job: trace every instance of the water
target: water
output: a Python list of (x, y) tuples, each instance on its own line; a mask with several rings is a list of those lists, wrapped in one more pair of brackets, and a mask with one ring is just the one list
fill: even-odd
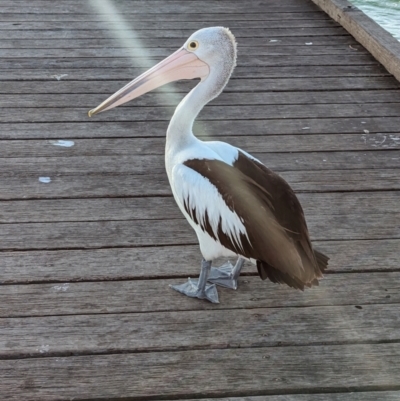
[(353, 4), (359, 8), (366, 14), (373, 19), (396, 38), (400, 41), (400, 0), (350, 0)]

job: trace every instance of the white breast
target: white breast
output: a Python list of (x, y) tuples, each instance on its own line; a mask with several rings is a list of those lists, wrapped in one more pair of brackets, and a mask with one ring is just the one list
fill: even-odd
[(223, 232), (233, 241), (241, 245), (240, 234), (247, 236), (245, 226), (237, 214), (230, 210), (214, 185), (206, 178), (183, 164), (186, 160), (195, 159), (201, 159), (220, 160), (232, 165), (238, 155), (238, 150), (230, 145), (219, 142), (201, 142), (174, 154), (166, 155), (166, 164), (168, 176), (174, 197), (180, 209), (196, 232), (200, 245), (201, 252), (206, 260), (211, 260), (221, 257), (231, 257), (237, 254), (224, 247), (201, 228), (201, 224), (197, 224), (185, 210), (184, 203), (186, 202), (190, 210), (194, 210), (197, 222), (204, 222), (206, 214), (215, 237), (217, 237), (219, 223)]

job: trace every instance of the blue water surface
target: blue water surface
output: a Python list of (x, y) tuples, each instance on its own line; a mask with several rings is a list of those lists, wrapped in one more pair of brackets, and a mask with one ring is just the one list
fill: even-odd
[(389, 32), (400, 41), (400, 0), (350, 0), (353, 4), (359, 8), (366, 14), (373, 19), (385, 29)]

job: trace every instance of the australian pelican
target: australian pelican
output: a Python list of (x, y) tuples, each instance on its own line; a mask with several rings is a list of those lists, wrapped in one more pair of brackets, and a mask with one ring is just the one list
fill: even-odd
[[(171, 287), (186, 295), (218, 302), (218, 294), (215, 284), (236, 289), (238, 276), (245, 260), (256, 264), (260, 277), (276, 283), (284, 283), (294, 288), (302, 289), (317, 284), (327, 266), (328, 257), (312, 248), (302, 208), (293, 191), (284, 179), (264, 166), (261, 162), (242, 150), (223, 142), (214, 141), (202, 142), (191, 133), (194, 120), (205, 105), (220, 94), (226, 85), (236, 64), (236, 40), (228, 28), (212, 27), (199, 30), (192, 35), (179, 50), (125, 86), (94, 109), (89, 112), (89, 116), (111, 109), (172, 81), (199, 78), (200, 82), (178, 105), (167, 130), (165, 161), (167, 174), (176, 203), (197, 234), (203, 259), (199, 279)], [(235, 267), (228, 263), (218, 269), (211, 266), (213, 260), (222, 257), (238, 257)]]

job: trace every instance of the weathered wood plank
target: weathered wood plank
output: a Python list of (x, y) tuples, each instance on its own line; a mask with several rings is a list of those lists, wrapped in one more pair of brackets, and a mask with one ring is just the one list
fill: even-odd
[[(200, 137), (211, 138), (230, 137), (237, 136), (244, 132), (250, 136), (287, 135), (291, 134), (298, 135), (311, 134), (315, 135), (322, 134), (353, 134), (366, 135), (366, 142), (378, 135), (388, 133), (399, 134), (400, 117), (367, 117), (361, 118), (356, 116), (349, 118), (339, 118), (291, 119), (269, 119), (267, 124), (264, 120), (227, 120), (200, 122), (194, 122), (194, 133)], [(139, 122), (133, 121), (129, 122), (109, 121), (98, 122), (88, 119), (84, 122), (74, 123), (21, 123), (17, 124), (9, 123), (1, 123), (0, 140), (9, 139), (13, 140), (20, 139), (55, 139), (104, 138), (157, 137), (165, 138), (168, 122), (164, 121), (160, 122), (154, 121)], [(363, 131), (369, 131), (370, 136)]]
[[(44, 199), (82, 197), (108, 197), (111, 193), (114, 197), (121, 196), (160, 196), (171, 195), (170, 189), (165, 172), (159, 174), (141, 175), (114, 172), (82, 174), (82, 172), (71, 173), (59, 172), (51, 174), (51, 185), (44, 184), (38, 180), (39, 174), (32, 175), (27, 171), (18, 175), (10, 173), (6, 176), (0, 177), (0, 199), (6, 200), (21, 199)], [(313, 170), (281, 171), (280, 173), (297, 192), (367, 191), (376, 190), (400, 190), (399, 173), (397, 169), (377, 169), (365, 168), (360, 170)]]
[(169, 285), (184, 282), (186, 278), (161, 279), (155, 280), (111, 281), (72, 283), (67, 282), (63, 283), (4, 285), (0, 294), (0, 317), (24, 317), (87, 314), (132, 313), (178, 311), (246, 309), (324, 306), (388, 304), (400, 304), (400, 272), (381, 273), (367, 273), (335, 274), (327, 275), (318, 287), (314, 287), (303, 292), (294, 290), (286, 286), (271, 283), (254, 276), (243, 277), (239, 279), (238, 290), (234, 291), (220, 287), (218, 288), (220, 304), (212, 304), (206, 301), (186, 297), (171, 289)]
[[(112, 221), (167, 219), (179, 219), (183, 217), (173, 198), (169, 197), (110, 198), (37, 200), (0, 201), (0, 223), (29, 223), (52, 222), (101, 221), (114, 220)], [(327, 227), (332, 216), (344, 216), (348, 219), (357, 217), (366, 220), (365, 215), (400, 214), (400, 191), (395, 191), (382, 192), (316, 193), (300, 193), (298, 196), (306, 216), (312, 228), (324, 216), (327, 220)]]
[(373, 20), (346, 0), (331, 0), (327, 1), (319, 0), (312, 1), (319, 6), (335, 20), (339, 22), (355, 39), (366, 47), (374, 57), (378, 60), (400, 81), (400, 42)]
[[(147, 48), (153, 48), (158, 47), (176, 49), (182, 46), (183, 38), (162, 38), (154, 39), (148, 38), (141, 41), (120, 41), (114, 38), (103, 39), (89, 38), (69, 40), (59, 39), (45, 39), (41, 40), (35, 39), (3, 39), (0, 43), (0, 48), (50, 48), (59, 49), (102, 48), (107, 47), (137, 49), (138, 48), (145, 52)], [(262, 47), (262, 46), (275, 48), (285, 46), (311, 46), (305, 43), (310, 43), (314, 46), (339, 45), (357, 47), (358, 43), (350, 35), (338, 36), (313, 36), (311, 42), (309, 36), (302, 36), (290, 36), (286, 37), (282, 36), (277, 39), (273, 36), (266, 38), (241, 38), (238, 44), (239, 52), (245, 47)], [(68, 56), (67, 52), (63, 53)]]
[[(294, 46), (290, 45), (276, 46), (268, 46), (277, 42), (268, 42), (265, 46), (254, 47), (250, 46), (240, 47), (239, 63), (247, 56), (266, 56), (264, 55), (277, 56), (281, 55), (302, 56), (331, 55), (344, 54), (349, 55), (356, 54), (360, 54), (364, 55), (368, 54), (362, 46), (357, 44), (351, 45), (330, 45), (320, 46), (316, 45), (312, 46), (303, 44)], [(139, 52), (128, 51), (117, 47), (105, 47), (100, 50), (97, 48), (72, 48), (68, 49), (68, 58), (91, 58), (108, 57), (112, 58), (117, 57), (121, 58), (125, 57), (130, 59), (132, 64), (139, 58), (143, 58), (143, 54), (138, 54)], [(5, 58), (51, 58), (64, 57), (66, 52), (63, 48), (0, 48), (0, 57)], [(176, 48), (147, 48), (145, 50), (146, 57), (150, 59), (169, 56)], [(275, 40), (281, 44), (282, 40)]]
[[(41, 223), (7, 224), (3, 226), (0, 235), (2, 250), (37, 250), (54, 249), (119, 247), (194, 244), (196, 240), (193, 230), (188, 226), (186, 221), (179, 219), (175, 220), (153, 220), (151, 225), (147, 220), (141, 220), (134, 223), (130, 221), (123, 222), (119, 221), (53, 223)], [(378, 228), (378, 235), (383, 234)], [(170, 236), (173, 230), (174, 235)]]
[[(143, 400), (151, 396), (155, 398), (170, 396), (175, 398), (179, 397), (240, 395), (257, 393), (272, 394), (287, 392), (315, 392), (319, 390), (322, 382), (324, 390), (330, 392), (378, 389), (393, 389), (393, 385), (400, 374), (400, 368), (397, 362), (400, 357), (400, 344), (364, 344), (362, 345), (284, 347), (260, 349), (204, 350), (191, 351), (147, 353), (48, 358), (35, 358), (16, 361), (1, 361), (0, 366), (0, 379), (5, 399), (10, 400), (28, 399), (33, 400), (67, 400), (78, 396), (81, 400), (105, 398), (110, 399), (124, 398), (134, 400)], [(209, 379), (218, 376), (218, 381)], [(240, 388), (233, 385), (240, 382)]]
[[(382, 67), (378, 65), (353, 65), (323, 66), (314, 66), (311, 70), (309, 66), (293, 66), (271, 67), (266, 68), (262, 67), (237, 67), (234, 72), (234, 78), (256, 78), (309, 77), (313, 76), (318, 78), (325, 77), (364, 77), (365, 81), (374, 80), (374, 77), (388, 77), (391, 82), (389, 73)], [(71, 68), (36, 69), (12, 70), (4, 69), (0, 70), (0, 80), (7, 81), (19, 80), (19, 81), (42, 80), (55, 80), (59, 76), (58, 80), (62, 79), (66, 81), (76, 80), (81, 81), (114, 80), (130, 80), (142, 73), (144, 68), (134, 68), (125, 68), (107, 69), (91, 68), (75, 69)], [(399, 87), (391, 85), (392, 90)]]
[[(123, 27), (117, 20), (97, 21), (90, 20), (88, 21), (65, 20), (59, 21), (40, 21), (36, 20), (17, 24), (10, 19), (4, 22), (0, 20), (0, 30), (4, 30), (8, 31), (15, 30), (84, 30), (88, 31), (95, 30), (126, 30), (143, 31), (156, 30), (149, 35), (153, 36), (155, 32), (162, 30), (177, 30), (194, 31), (202, 28), (204, 21), (184, 21), (187, 17), (183, 16), (182, 20), (168, 21), (161, 20), (162, 16), (155, 19), (146, 20), (141, 18), (135, 21), (125, 20)], [(244, 28), (251, 30), (260, 29), (261, 32), (266, 29), (272, 29), (287, 28), (287, 23), (277, 20), (277, 16), (266, 24), (264, 20), (260, 21), (251, 20), (252, 13), (247, 15), (251, 18), (244, 20), (245, 16), (241, 15), (239, 20), (233, 19), (224, 19), (224, 16), (217, 21), (220, 26), (228, 25), (231, 30), (236, 29), (241, 30)], [(291, 19), (290, 26), (293, 28), (315, 28), (342, 27), (338, 23), (330, 19), (315, 18), (301, 19)], [(281, 13), (282, 19), (286, 17), (285, 13)]]
[(366, 392), (329, 393), (309, 394), (296, 394), (292, 395), (290, 394), (271, 396), (237, 397), (221, 398), (193, 399), (185, 401), (375, 401), (379, 399), (387, 401), (398, 401), (400, 396), (400, 392), (396, 391), (370, 391)]
[(400, 188), (400, 182), (394, 177), (398, 176), (397, 170), (393, 169), (389, 170), (384, 169), (338, 170), (320, 170), (319, 172), (303, 171), (282, 172), (280, 173), (290, 184), (292, 188), (296, 191), (328, 192), (333, 191), (352, 191), (375, 190), (396, 190)]
[[(47, 70), (51, 68), (64, 69), (83, 69), (88, 68), (92, 69), (99, 68), (106, 69), (111, 68), (115, 69), (136, 67), (138, 65), (142, 68), (150, 68), (158, 62), (162, 60), (162, 57), (155, 57), (149, 61), (145, 58), (132, 60), (130, 57), (117, 57), (109, 58), (97, 56), (93, 58), (70, 58), (66, 59), (62, 58), (53, 59), (49, 58), (6, 58), (0, 60), (0, 69), (42, 69)], [(238, 62), (238, 68), (245, 67), (253, 67), (306, 66), (328, 66), (355, 65), (359, 66), (372, 65), (379, 66), (376, 60), (368, 54), (360, 54), (354, 52), (349, 54), (311, 55), (269, 55), (265, 56), (261, 55), (242, 57)]]
[[(205, 10), (212, 10), (217, 14), (256, 13), (265, 13), (265, 4), (259, 1), (250, 1), (245, 4), (235, 3), (233, 7), (230, 2), (222, 0), (189, 2), (175, 1), (160, 2), (156, 0), (147, 0), (146, 3), (140, 2), (131, 3), (127, 2), (115, 2), (111, 8), (103, 3), (84, 3), (63, 1), (61, 2), (52, 2), (37, 0), (29, 5), (29, 14), (41, 14), (45, 11), (52, 14), (63, 14), (69, 17), (72, 16), (67, 14), (107, 14), (111, 12), (117, 14), (123, 14), (127, 12), (131, 14), (149, 14), (149, 10), (154, 14), (191, 14), (197, 11), (204, 13)], [(267, 9), (271, 12), (293, 12), (298, 11), (304, 13), (306, 10), (312, 12), (318, 11), (318, 9), (311, 1), (292, 1), (286, 0), (284, 4), (269, 4)], [(25, 7), (21, 7), (17, 2), (7, 0), (3, 0), (0, 6), (0, 10), (5, 13), (21, 14), (25, 14), (27, 11)]]
[(353, 306), (331, 307), (285, 308), (267, 309), (175, 312), (127, 314), (61, 316), (49, 317), (0, 319), (0, 359), (14, 359), (28, 357), (45, 357), (130, 352), (179, 351), (195, 349), (216, 349), (290, 346), (351, 344), (385, 342), (398, 342), (400, 338), (398, 327), (398, 305), (364, 305), (360, 310)]
[[(258, 119), (313, 118), (351, 117), (355, 115), (359, 117), (398, 117), (399, 113), (400, 103), (369, 103), (367, 104), (338, 104), (334, 105), (326, 104), (314, 104), (311, 108), (303, 105), (281, 105), (277, 107), (273, 105), (242, 105), (238, 107), (220, 106), (214, 105), (206, 106), (199, 117), (198, 121), (217, 120), (243, 120), (243, 115), (250, 119)], [(0, 110), (0, 119), (5, 122), (21, 123), (30, 122), (80, 122), (88, 119), (87, 108), (72, 107), (68, 108), (39, 108), (5, 108)], [(155, 107), (135, 106), (133, 107), (122, 107), (94, 116), (93, 121), (108, 121), (117, 119), (119, 121), (170, 121), (176, 107), (161, 106)]]
[[(336, 104), (335, 106), (322, 104), (314, 104), (311, 108), (301, 105), (282, 105), (278, 108), (273, 105), (243, 105), (239, 108), (232, 107), (216, 106), (211, 105), (205, 108), (199, 120), (236, 119), (242, 119), (244, 114), (249, 119), (288, 118), (326, 118), (339, 116), (342, 117), (350, 117), (356, 115), (359, 117), (378, 117), (382, 116), (393, 117), (398, 117), (400, 105), (399, 103), (371, 103), (369, 104), (353, 104), (350, 108), (349, 105)], [(133, 107), (131, 108), (122, 108), (120, 112), (113, 111), (114, 115), (117, 115), (120, 120), (132, 119), (141, 120), (169, 120), (175, 108), (156, 107), (158, 109), (143, 107)], [(65, 113), (72, 121), (81, 120), (81, 115), (86, 109), (73, 108), (70, 116), (67, 110)], [(29, 113), (30, 109), (20, 110), (20, 115), (25, 112)], [(103, 120), (108, 120), (107, 115), (100, 115)], [(51, 109), (48, 113), (49, 120), (51, 115)], [(59, 114), (57, 109), (54, 114)], [(36, 109), (40, 114), (40, 108)], [(57, 121), (61, 121), (59, 116)]]
[[(179, 47), (183, 45), (188, 37), (193, 33), (193, 30), (177, 29), (178, 30), (142, 31), (115, 31), (109, 30), (105, 31), (101, 30), (92, 31), (80, 30), (63, 30), (1, 31), (0, 29), (0, 39), (17, 40), (31, 39), (34, 37), (36, 41), (42, 41), (58, 39), (69, 40), (82, 39), (86, 39), (89, 35), (100, 40), (105, 39), (112, 39), (115, 41), (129, 41), (143, 40), (143, 46), (145, 47), (147, 38), (151, 39), (166, 38), (177, 39), (179, 42)], [(239, 42), (244, 38), (267, 38), (272, 37), (277, 38), (303, 35), (310, 38), (308, 43), (312, 43), (314, 37), (325, 36), (338, 36), (347, 35), (347, 32), (341, 27), (330, 27), (326, 28), (304, 28), (260, 29), (242, 29), (244, 30), (235, 29), (233, 33)]]
[[(288, 45), (279, 47), (275, 46), (245, 47), (240, 48), (239, 62), (251, 56), (307, 56), (330, 55), (352, 55), (356, 54), (369, 55), (360, 45), (341, 45), (311, 46), (303, 44), (295, 46)], [(98, 48), (72, 49), (68, 49), (69, 58), (98, 58), (102, 57), (113, 58), (129, 58), (132, 66), (138, 59), (143, 58), (143, 53), (140, 57), (139, 51), (127, 51), (122, 48), (114, 47), (101, 48), (101, 53)], [(0, 48), (0, 56), (4, 59), (9, 58), (22, 59), (27, 58), (31, 59), (52, 58), (64, 58), (66, 49), (44, 48), (18, 48), (12, 49), (4, 48)], [(146, 48), (146, 58), (154, 60), (159, 57), (164, 58), (171, 54), (177, 48)]]
[[(240, 96), (232, 93), (223, 93), (211, 102), (210, 105), (263, 105), (310, 104), (312, 108), (317, 104), (335, 104), (400, 103), (400, 90), (395, 90), (355, 91), (330, 92), (318, 91), (290, 92), (241, 92)], [(26, 107), (35, 108), (39, 106), (42, 108), (50, 108), (59, 107), (68, 108), (75, 107), (90, 108), (93, 104), (100, 104), (110, 93), (96, 94), (51, 94), (33, 93), (36, 91), (42, 92), (43, 90), (38, 82), (32, 84), (32, 94), (16, 95), (2, 95), (0, 99), (0, 107)], [(170, 92), (150, 92), (145, 96), (137, 98), (134, 102), (125, 104), (121, 107), (131, 107), (146, 106), (150, 107), (161, 106), (176, 106), (181, 96)]]
[[(199, 263), (201, 256), (198, 244), (192, 245), (139, 248), (119, 248), (76, 250), (26, 251), (2, 252), (2, 271), (0, 279), (0, 284), (53, 282), (58, 283), (81, 281), (128, 280), (141, 278), (196, 277), (199, 273)], [(327, 274), (345, 272), (400, 271), (398, 256), (400, 248), (400, 240), (327, 241), (314, 241), (314, 246), (331, 257)], [(253, 265), (246, 263), (242, 274), (257, 274)]]
[[(279, 12), (242, 13), (238, 14), (217, 14), (200, 12), (196, 13), (174, 14), (161, 14), (143, 13), (139, 15), (128, 12), (124, 12), (123, 18), (127, 23), (132, 22), (140, 22), (144, 21), (151, 22), (157, 21), (159, 23), (164, 22), (174, 22), (176, 23), (213, 21), (222, 24), (222, 21), (228, 21), (232, 23), (252, 21), (256, 24), (266, 21), (281, 21), (285, 19), (293, 21), (304, 20), (318, 20), (331, 21), (324, 11), (316, 10), (311, 11), (307, 10), (302, 11), (290, 12), (285, 11)], [(119, 23), (121, 19), (121, 15), (94, 13), (88, 14), (75, 14), (70, 16), (61, 14), (44, 13), (38, 14), (24, 13), (26, 14), (0, 13), (0, 20), (7, 23), (12, 22), (21, 27), (22, 23), (26, 24), (29, 22), (44, 22), (48, 23), (55, 22), (103, 22), (107, 23), (114, 22)]]
[[(72, 156), (68, 157), (8, 158), (0, 158), (0, 178), (5, 179), (11, 174), (15, 176), (21, 175), (54, 177), (60, 174), (66, 175), (73, 174), (111, 174), (132, 174), (143, 175), (160, 174), (165, 172), (164, 158), (159, 155), (154, 155), (134, 156), (76, 157)], [(383, 150), (374, 151), (330, 152), (269, 153), (253, 153), (253, 155), (274, 171), (323, 170), (341, 169), (345, 170), (369, 168), (395, 169), (399, 168), (400, 152), (392, 149), (389, 154)]]
[[(157, 137), (155, 138), (146, 138), (80, 139), (71, 141), (65, 140), (2, 140), (0, 151), (0, 158), (50, 157), (59, 156), (63, 157), (74, 156), (116, 156), (164, 154), (165, 138)], [(348, 151), (359, 150), (400, 149), (400, 134), (366, 134), (306, 135), (278, 135), (264, 136), (261, 141), (259, 136), (250, 136), (245, 137), (239, 136), (217, 137), (218, 139), (229, 143), (240, 148), (245, 148), (247, 152), (253, 153), (258, 152), (291, 152), (340, 151), (345, 143)], [(210, 136), (203, 139), (210, 140)]]
[[(1, 250), (30, 250), (73, 249), (143, 246), (196, 244), (197, 240), (194, 232), (184, 218), (171, 220), (152, 220), (103, 221), (31, 223), (4, 224), (0, 234)], [(400, 213), (387, 213), (367, 215), (344, 215), (321, 216), (316, 213), (308, 218), (311, 237), (314, 240), (362, 240), (391, 238), (395, 239), (400, 237), (400, 228), (398, 224)]]
[[(119, 40), (125, 40), (134, 41), (138, 39), (143, 39), (152, 38), (156, 39), (161, 38), (180, 38), (181, 46), (196, 29), (171, 29), (127, 30), (116, 30), (108, 29), (104, 30), (99, 28), (89, 31), (85, 29), (69, 29), (21, 30), (0, 30), (0, 39), (30, 39), (34, 36), (37, 40), (46, 39), (61, 39), (65, 40), (84, 39), (89, 35), (99, 39), (113, 38)], [(314, 36), (337, 36), (348, 35), (346, 31), (340, 26), (311, 27), (299, 28), (294, 27), (263, 28), (237, 28), (233, 30), (235, 37), (239, 40), (244, 37), (251, 38), (281, 37), (300, 36), (298, 35), (309, 36), (311, 43)]]
[[(258, 92), (262, 93), (271, 91), (278, 92), (313, 91), (332, 91), (334, 95), (340, 97), (339, 91), (370, 90), (386, 90), (394, 91), (400, 88), (400, 84), (396, 80), (389, 77), (338, 77), (334, 78), (324, 77), (309, 79), (295, 78), (279, 78), (231, 79), (224, 91), (225, 94), (229, 93), (248, 92)], [(57, 79), (57, 74), (53, 74), (44, 81), (37, 82), (33, 81), (25, 82), (27, 81), (3, 81), (0, 89), (0, 93), (7, 94), (29, 94), (33, 93), (50, 94), (86, 94), (95, 93), (93, 94), (113, 93), (129, 82), (130, 78), (124, 81), (97, 81), (96, 83), (83, 81), (63, 81), (65, 77), (61, 77), (59, 81)], [(154, 94), (188, 92), (193, 86), (193, 82), (188, 82), (183, 81), (165, 86), (162, 90), (153, 91)], [(147, 93), (145, 99), (149, 96), (154, 96)], [(383, 120), (381, 125), (384, 125)]]

